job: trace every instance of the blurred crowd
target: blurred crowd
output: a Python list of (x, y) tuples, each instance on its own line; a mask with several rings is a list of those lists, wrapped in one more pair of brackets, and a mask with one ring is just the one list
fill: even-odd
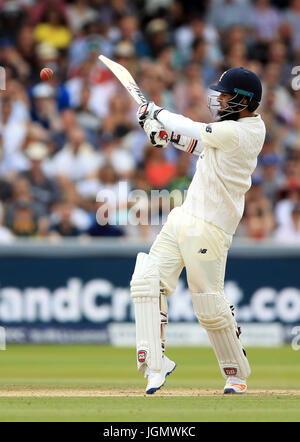
[[(113, 222), (110, 210), (107, 223), (99, 223), (99, 216), (105, 217), (99, 191), (105, 190), (116, 197), (110, 199), (115, 220), (125, 220), (128, 212), (128, 196), (133, 189), (142, 189), (149, 198), (153, 189), (179, 190), (183, 193), (188, 187), (194, 173), (197, 157), (177, 151), (171, 146), (164, 150), (152, 148), (136, 120), (136, 104), (126, 91), (98, 59), (98, 54), (104, 54), (128, 68), (148, 99), (159, 105), (197, 121), (210, 122), (211, 118), (206, 105), (207, 88), (229, 67), (243, 66), (256, 72), (263, 82), (263, 100), (259, 108), (267, 128), (265, 143), (253, 176), (253, 184), (246, 196), (245, 214), (235, 236), (257, 240), (269, 239), (286, 244), (300, 244), (300, 0), (210, 0), (81, 0), (73, 1), (51, 0), (1, 0), (0, 5), (0, 43), (1, 89), (5, 70), (5, 90), (0, 91), (0, 242), (9, 242), (21, 237), (45, 238), (114, 236), (152, 240), (161, 226), (130, 226), (123, 222)], [(54, 73), (53, 79), (47, 82), (40, 81), (40, 69), (50, 67)], [(165, 209), (163, 204), (156, 207), (155, 220), (163, 220)]]

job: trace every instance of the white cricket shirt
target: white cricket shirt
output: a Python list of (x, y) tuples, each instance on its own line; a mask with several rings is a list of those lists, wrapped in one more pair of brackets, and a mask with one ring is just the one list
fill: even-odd
[(251, 186), (251, 176), (257, 164), (257, 157), (263, 146), (265, 135), (265, 126), (259, 114), (253, 117), (242, 118), (237, 121), (229, 120), (208, 124), (195, 122), (182, 116), (172, 114), (167, 111), (161, 111), (158, 115), (159, 121), (169, 130), (199, 139), (204, 148), (198, 159), (196, 171), (188, 190), (187, 195), (182, 207), (185, 211), (205, 220), (222, 229), (227, 233), (234, 234), (242, 216), (244, 210), (245, 194)]

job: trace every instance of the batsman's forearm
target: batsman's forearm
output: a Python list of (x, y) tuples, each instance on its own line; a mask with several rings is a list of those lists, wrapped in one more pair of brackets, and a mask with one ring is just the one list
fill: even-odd
[(205, 123), (198, 122), (194, 122), (194, 121), (188, 118), (178, 114), (172, 113), (164, 109), (159, 112), (157, 116), (157, 120), (162, 123), (166, 130), (172, 132), (197, 139), (201, 139), (201, 129), (205, 128)]
[(185, 152), (193, 154), (199, 156), (202, 152), (204, 148), (203, 144), (202, 144), (201, 140), (190, 137), (179, 135), (181, 134), (175, 134), (172, 132), (170, 139), (170, 140), (174, 146), (176, 148)]

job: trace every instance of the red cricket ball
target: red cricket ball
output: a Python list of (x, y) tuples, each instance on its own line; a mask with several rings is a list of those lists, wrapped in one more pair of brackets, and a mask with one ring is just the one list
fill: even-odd
[(44, 81), (48, 81), (53, 78), (54, 73), (53, 72), (50, 68), (43, 68), (40, 73), (40, 78)]

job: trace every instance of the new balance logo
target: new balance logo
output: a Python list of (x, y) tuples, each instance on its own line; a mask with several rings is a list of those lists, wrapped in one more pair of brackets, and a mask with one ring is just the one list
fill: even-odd
[(207, 251), (208, 250), (204, 248), (200, 248), (200, 251), (199, 249), (198, 253), (205, 254)]

